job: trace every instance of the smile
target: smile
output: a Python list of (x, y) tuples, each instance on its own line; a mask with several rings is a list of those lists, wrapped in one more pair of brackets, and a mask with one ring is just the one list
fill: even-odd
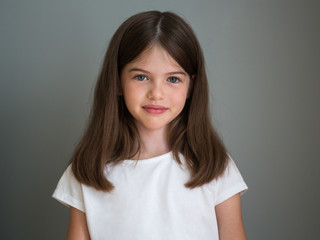
[(168, 110), (168, 108), (158, 105), (146, 105), (142, 107), (144, 108), (143, 109), (147, 112), (153, 114), (161, 114)]

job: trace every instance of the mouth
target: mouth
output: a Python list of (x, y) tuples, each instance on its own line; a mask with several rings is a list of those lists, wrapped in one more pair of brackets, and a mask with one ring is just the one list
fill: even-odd
[(168, 110), (169, 109), (165, 107), (160, 105), (144, 105), (142, 108), (147, 112), (153, 114), (161, 114)]

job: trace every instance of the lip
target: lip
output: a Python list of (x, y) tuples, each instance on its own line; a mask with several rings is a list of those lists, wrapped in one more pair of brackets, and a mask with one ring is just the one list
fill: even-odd
[(165, 107), (160, 105), (144, 105), (142, 108), (147, 112), (153, 114), (161, 114), (168, 110), (169, 109)]

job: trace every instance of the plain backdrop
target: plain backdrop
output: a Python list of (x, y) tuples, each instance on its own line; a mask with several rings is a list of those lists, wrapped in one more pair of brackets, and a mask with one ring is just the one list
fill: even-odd
[(213, 122), (250, 189), (242, 198), (243, 216), (248, 239), (268, 240), (273, 239), (316, 239), (320, 234), (319, 222), (320, 208), (319, 140), (320, 40), (320, 2), (316, 0), (205, 0), (135, 0), (102, 1), (77, 0), (0, 0), (0, 96), (1, 116), (0, 120), (1, 172), (1, 239), (47, 239), (65, 239), (68, 219), (68, 209), (50, 197), (67, 164), (86, 123), (91, 105), (94, 85), (109, 41), (114, 32), (123, 21), (135, 13), (152, 9), (173, 11), (184, 17), (195, 30), (205, 54), (210, 86)]

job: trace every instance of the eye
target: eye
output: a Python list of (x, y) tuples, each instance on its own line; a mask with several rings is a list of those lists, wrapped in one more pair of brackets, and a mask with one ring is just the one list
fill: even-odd
[(170, 83), (176, 83), (180, 82), (180, 79), (176, 77), (169, 77), (168, 80)]
[(139, 81), (144, 81), (148, 79), (145, 75), (138, 75), (133, 78), (137, 79)]

